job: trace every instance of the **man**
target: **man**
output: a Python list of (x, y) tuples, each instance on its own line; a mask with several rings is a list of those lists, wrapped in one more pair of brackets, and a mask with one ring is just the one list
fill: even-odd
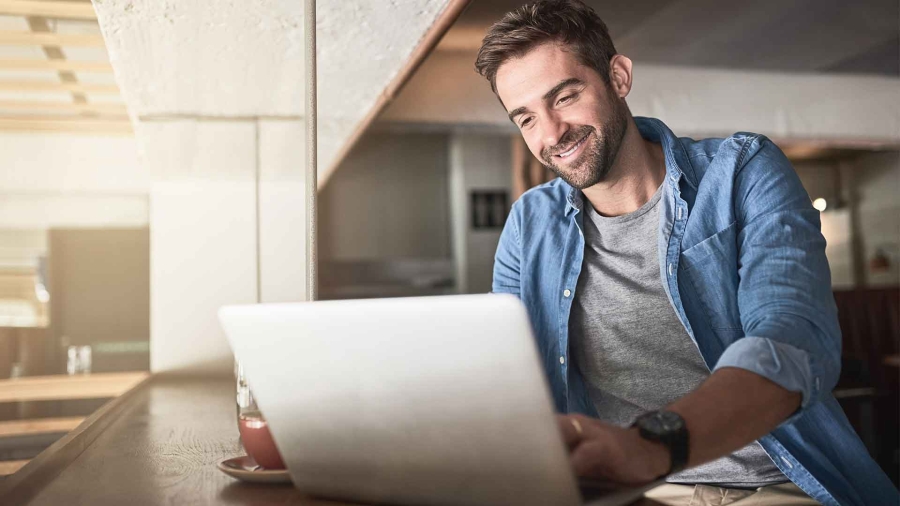
[(819, 217), (787, 159), (767, 137), (748, 133), (701, 141), (678, 138), (659, 120), (632, 117), (625, 100), (632, 86), (632, 61), (616, 52), (603, 21), (578, 0), (536, 2), (514, 10), (490, 28), (477, 57), (476, 70), (487, 79), (530, 149), (559, 179), (526, 192), (512, 208), (495, 257), (493, 291), (517, 294), (528, 308), (558, 409), (563, 413), (560, 422), (577, 474), (627, 484), (646, 483), (665, 475), (669, 483), (648, 495), (665, 504), (897, 504), (897, 490), (867, 454), (830, 392), (839, 376), (841, 345)]

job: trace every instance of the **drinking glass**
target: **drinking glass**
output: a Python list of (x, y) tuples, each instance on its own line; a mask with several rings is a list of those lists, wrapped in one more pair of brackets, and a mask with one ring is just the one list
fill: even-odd
[(238, 426), (242, 443), (247, 453), (251, 457), (262, 467), (268, 469), (284, 469), (285, 465), (272, 437), (264, 417), (257, 406), (242, 366), (239, 361), (235, 361), (235, 373), (237, 385), (237, 410)]

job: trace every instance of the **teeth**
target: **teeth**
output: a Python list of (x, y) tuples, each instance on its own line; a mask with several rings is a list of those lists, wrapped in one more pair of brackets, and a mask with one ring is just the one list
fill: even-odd
[(583, 143), (584, 139), (582, 139), (582, 140), (575, 144), (573, 147), (566, 151), (557, 155), (561, 158), (565, 158), (569, 156)]

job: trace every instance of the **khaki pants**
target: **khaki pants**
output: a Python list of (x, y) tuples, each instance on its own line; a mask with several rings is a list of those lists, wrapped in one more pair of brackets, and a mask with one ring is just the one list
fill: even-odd
[(820, 504), (810, 497), (798, 487), (791, 482), (763, 487), (756, 489), (733, 489), (702, 485), (691, 485), (665, 484), (648, 491), (645, 496), (653, 501), (670, 506), (723, 506), (727, 505), (742, 506), (777, 506), (816, 505)]

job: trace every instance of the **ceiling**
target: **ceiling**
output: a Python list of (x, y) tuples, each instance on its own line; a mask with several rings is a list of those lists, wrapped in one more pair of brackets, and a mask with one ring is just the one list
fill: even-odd
[(92, 5), (88, 0), (49, 1), (43, 0), (0, 0), (0, 132), (58, 132), (109, 135), (133, 135), (125, 106), (120, 96)]
[[(809, 72), (832, 72), (900, 76), (900, 3), (896, 0), (761, 0), (754, 2), (723, 2), (719, 0), (586, 0), (608, 25), (618, 51), (641, 63), (758, 70)], [(520, 0), (474, 0), (440, 43), (439, 50), (476, 51), (487, 28), (505, 13), (527, 2)]]

